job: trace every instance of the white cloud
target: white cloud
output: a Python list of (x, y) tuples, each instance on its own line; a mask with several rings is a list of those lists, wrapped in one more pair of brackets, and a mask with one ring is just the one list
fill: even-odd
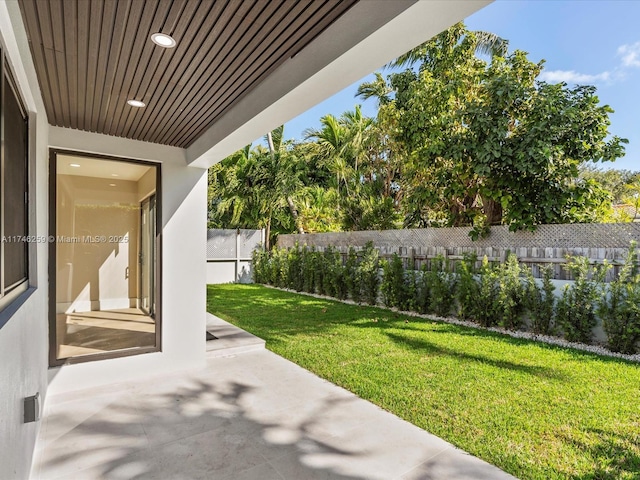
[(622, 56), (622, 65), (626, 67), (640, 67), (640, 42), (636, 42), (635, 44), (629, 45), (626, 44), (619, 47), (617, 51), (618, 56)]
[(613, 83), (626, 79), (626, 69), (640, 66), (640, 41), (633, 44), (625, 44), (618, 47), (616, 56), (620, 58), (620, 64), (611, 71), (606, 71), (596, 74), (587, 74), (578, 72), (571, 70), (566, 71), (564, 70), (543, 70), (539, 77), (540, 80), (552, 83), (565, 82), (568, 84), (584, 84)]
[(544, 70), (539, 77), (540, 80), (552, 83), (565, 82), (568, 84), (591, 84), (601, 82), (608, 82), (611, 78), (611, 73), (607, 71), (595, 75), (589, 74), (585, 74), (573, 71), (568, 71), (558, 70), (548, 71)]

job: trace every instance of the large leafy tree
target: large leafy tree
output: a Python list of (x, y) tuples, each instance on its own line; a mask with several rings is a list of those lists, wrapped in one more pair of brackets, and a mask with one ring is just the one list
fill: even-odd
[(594, 87), (544, 83), (537, 80), (544, 63), (532, 63), (521, 50), (508, 54), (506, 41), (490, 33), (468, 31), (463, 24), (458, 24), (391, 63), (394, 71), (386, 77), (377, 72), (373, 81), (360, 85), (358, 97), (376, 100), (378, 111), (375, 118), (366, 117), (358, 107), (339, 116), (327, 115), (320, 119), (320, 128), (307, 130), (305, 142), (284, 141), (282, 126), (266, 135), (264, 145), (244, 148), (210, 170), (210, 226), (265, 228), (271, 233), (379, 229), (395, 228), (403, 224), (409, 227), (437, 225), (475, 225), (474, 235), (486, 233), (490, 224), (507, 224), (513, 229), (532, 228), (541, 223), (582, 222), (606, 219), (615, 221), (610, 205), (613, 198), (640, 207), (638, 179), (629, 172), (619, 175), (602, 174), (586, 165), (614, 160), (623, 154), (625, 140), (608, 134), (610, 107), (600, 105)]
[(581, 169), (580, 174), (580, 179), (596, 182), (609, 192), (612, 199), (612, 207), (605, 212), (601, 221), (609, 223), (629, 222), (635, 220), (640, 213), (640, 172), (635, 172), (627, 170), (621, 170), (611, 169), (605, 170), (596, 168), (592, 165), (588, 165)]
[(604, 169), (600, 168), (595, 164), (586, 164), (580, 167), (579, 177), (583, 181), (595, 181), (608, 191), (611, 195), (614, 204), (621, 204), (627, 202), (629, 196), (640, 192), (640, 172), (621, 169)]
[[(509, 54), (493, 40), (491, 48), (482, 47), (487, 41), (487, 35), (468, 31), (463, 24), (457, 24), (420, 47), (400, 63), (410, 65), (405, 71), (389, 74), (385, 101), (395, 109), (398, 122), (395, 138), (405, 145), (409, 153), (403, 184), (407, 225), (414, 226), (438, 223), (450, 225), (476, 225), (478, 234), (491, 224), (506, 223), (513, 229), (532, 228), (541, 223), (581, 222), (593, 220), (607, 195), (595, 182), (578, 180), (578, 168), (587, 161), (612, 161), (622, 155), (624, 139), (608, 136), (610, 107), (599, 104), (594, 87), (584, 86), (569, 88), (563, 83), (552, 85), (536, 80), (544, 65), (530, 62), (522, 51)], [(476, 53), (483, 49), (492, 54), (489, 62), (481, 58)], [(376, 91), (385, 91), (379, 84)]]

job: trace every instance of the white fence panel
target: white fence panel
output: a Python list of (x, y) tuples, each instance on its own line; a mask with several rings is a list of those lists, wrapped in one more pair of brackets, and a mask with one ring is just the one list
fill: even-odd
[(207, 234), (207, 284), (232, 283), (253, 283), (252, 268), (252, 254), (254, 250), (263, 248), (265, 230), (240, 229), (208, 229)]

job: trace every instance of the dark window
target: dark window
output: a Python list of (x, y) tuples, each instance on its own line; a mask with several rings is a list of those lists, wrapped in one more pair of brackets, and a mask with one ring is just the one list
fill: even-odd
[(0, 310), (12, 301), (15, 293), (26, 289), (28, 281), (28, 259), (30, 242), (28, 224), (28, 117), (6, 62), (2, 61), (2, 82), (0, 86), (0, 134), (1, 138), (0, 155), (0, 227), (2, 235), (2, 244), (0, 248)]

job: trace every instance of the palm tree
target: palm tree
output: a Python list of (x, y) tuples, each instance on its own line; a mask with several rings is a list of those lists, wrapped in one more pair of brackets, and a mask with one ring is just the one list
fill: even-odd
[[(254, 195), (257, 200), (257, 205), (262, 217), (262, 224), (266, 230), (267, 248), (269, 248), (272, 234), (274, 219), (288, 232), (292, 226), (291, 221), (290, 208), (297, 191), (302, 187), (295, 158), (285, 152), (277, 152), (273, 153), (258, 145), (254, 150), (254, 154), (257, 164), (255, 179)], [(297, 219), (293, 218), (295, 224)]]
[(365, 82), (360, 85), (356, 93), (356, 96), (364, 99), (375, 98), (377, 101), (377, 105), (379, 108), (390, 103), (391, 99), (390, 94), (392, 93), (392, 89), (384, 78), (381, 73), (375, 71), (375, 80), (371, 82)]
[(258, 223), (259, 213), (255, 208), (255, 203), (253, 179), (256, 170), (255, 161), (251, 152), (251, 145), (248, 145), (209, 169), (209, 226), (222, 228), (227, 227), (254, 227)]
[(349, 195), (349, 181), (352, 177), (353, 173), (347, 158), (349, 149), (347, 134), (344, 127), (335, 116), (329, 114), (324, 116), (320, 120), (322, 127), (319, 129), (305, 129), (304, 134), (306, 140), (314, 140), (313, 147), (313, 153), (320, 164), (325, 166), (330, 173), (335, 176), (336, 182), (336, 187), (339, 193), (341, 184), (345, 186), (347, 195)]
[(356, 105), (355, 110), (346, 112), (339, 118), (345, 132), (345, 139), (347, 147), (347, 156), (353, 159), (355, 173), (358, 174), (358, 166), (367, 160), (367, 152), (364, 148), (374, 120), (363, 115), (360, 105)]
[[(271, 131), (266, 134), (265, 139), (268, 145), (272, 162), (276, 163), (276, 157), (281, 157), (277, 159), (281, 161), (283, 156), (291, 160), (290, 152), (283, 148), (283, 142), (284, 124)], [(285, 195), (288, 207), (293, 218), (299, 233), (304, 234), (305, 232), (303, 227), (299, 220), (299, 214), (293, 200), (292, 194), (295, 189), (300, 187), (299, 177), (296, 175), (292, 177), (287, 177), (287, 181), (291, 185), (287, 185)]]
[(506, 55), (508, 48), (508, 40), (502, 38), (490, 32), (482, 31), (467, 31), (464, 23), (460, 22), (430, 40), (421, 44), (407, 52), (388, 64), (387, 67), (411, 67), (420, 62), (424, 64), (431, 65), (435, 64), (442, 55), (438, 55), (438, 50), (453, 48), (456, 44), (464, 39), (473, 43), (476, 55), (488, 55), (492, 58), (497, 56), (502, 57)]
[(347, 111), (338, 118), (330, 114), (321, 118), (322, 128), (305, 130), (305, 139), (314, 141), (314, 153), (318, 159), (319, 163), (323, 164), (336, 178), (336, 187), (339, 192), (340, 188), (344, 183), (347, 196), (354, 192), (349, 190), (357, 189), (360, 180), (358, 170), (361, 164), (367, 160), (367, 153), (364, 147), (371, 127), (373, 123), (372, 119), (363, 115), (361, 108), (358, 104), (353, 111)]
[[(253, 228), (258, 227), (266, 229), (266, 249), (270, 246), (274, 222), (280, 230), (291, 231), (291, 217), (296, 221), (297, 212), (293, 203), (296, 193), (302, 186), (298, 161), (289, 151), (282, 140), (283, 127), (279, 127), (268, 135), (268, 142), (270, 146), (268, 150), (259, 145), (252, 149), (250, 145), (232, 155), (210, 169), (209, 176), (209, 204), (210, 226), (241, 228)], [(295, 215), (289, 216), (290, 209), (295, 210)]]

